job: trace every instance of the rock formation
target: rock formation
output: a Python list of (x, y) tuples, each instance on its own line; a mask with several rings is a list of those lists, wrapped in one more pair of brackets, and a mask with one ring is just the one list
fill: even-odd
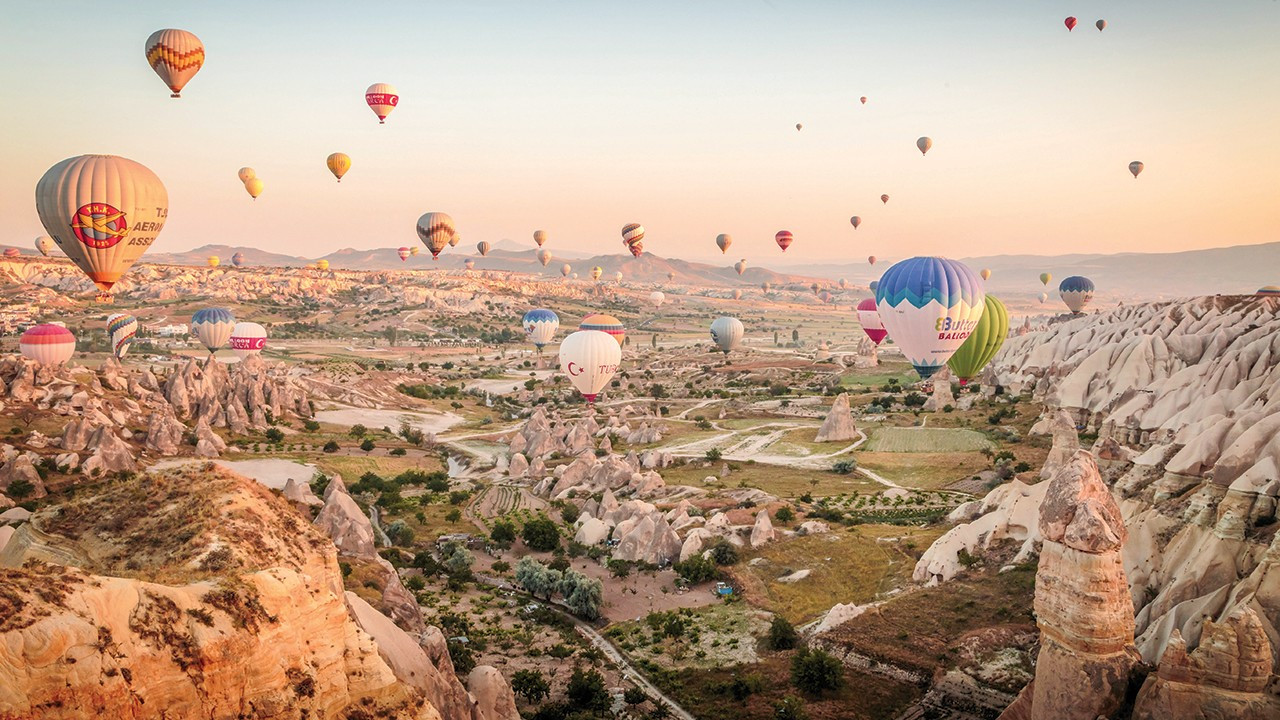
[(475, 700), (474, 720), (521, 720), (515, 704), (514, 695), (510, 686), (498, 670), (490, 666), (482, 665), (474, 668), (469, 675), (467, 681), (467, 688)]
[(930, 396), (926, 401), (922, 409), (927, 412), (935, 412), (942, 411), (949, 406), (954, 407), (956, 402), (951, 386), (951, 375), (949, 366), (944, 366), (931, 377), (932, 389)]
[(857, 430), (851, 413), (848, 395), (843, 393), (837, 397), (818, 432), (815, 438), (815, 442), (842, 442), (849, 441), (857, 437)]
[(767, 510), (761, 510), (757, 515), (755, 523), (751, 532), (750, 541), (751, 548), (758, 548), (774, 540), (776, 535)]
[(330, 538), (341, 554), (355, 558), (371, 560), (377, 557), (376, 547), (372, 525), (369, 519), (350, 496), (340, 478), (335, 476), (326, 489), (324, 504), (314, 523), (319, 528)]

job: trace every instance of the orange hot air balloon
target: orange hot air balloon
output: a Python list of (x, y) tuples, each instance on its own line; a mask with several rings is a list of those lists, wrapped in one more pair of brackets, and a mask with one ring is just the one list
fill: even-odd
[(261, 178), (255, 177), (245, 182), (244, 185), (246, 191), (255, 201), (260, 195), (264, 188), (264, 184)]
[(890, 196), (887, 194), (883, 194), (880, 196), (880, 200), (881, 198), (883, 204), (887, 204), (889, 200)]
[(547, 240), (547, 233), (542, 230), (538, 230), (534, 232), (533, 237), (535, 244), (540, 248), (544, 245)]
[(145, 57), (154, 71), (172, 91), (171, 98), (179, 98), (182, 89), (202, 67), (205, 59), (205, 53), (203, 45), (195, 35), (187, 31), (175, 29), (162, 29), (151, 34), (145, 44)]
[(789, 231), (785, 230), (780, 230), (775, 235), (775, 240), (778, 246), (785, 252), (794, 240), (793, 234)]
[(1077, 18), (1073, 16), (1068, 16), (1064, 21), (1064, 23), (1070, 33), (1077, 24)]
[(336, 177), (339, 183), (342, 178), (351, 167), (351, 160), (349, 156), (344, 153), (337, 152), (329, 155), (326, 160), (326, 164), (331, 173)]

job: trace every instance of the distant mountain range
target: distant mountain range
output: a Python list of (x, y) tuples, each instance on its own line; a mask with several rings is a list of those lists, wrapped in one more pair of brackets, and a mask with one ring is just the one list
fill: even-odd
[[(209, 245), (179, 253), (148, 253), (141, 261), (160, 264), (203, 265), (212, 254), (228, 264), (233, 253), (243, 252), (249, 266), (301, 267), (324, 258), (334, 269), (379, 270), (446, 268), (460, 269), (467, 258), (475, 260), (476, 269), (519, 272), (559, 278), (562, 264), (569, 263), (582, 279), (598, 264), (608, 280), (619, 270), (629, 282), (664, 283), (672, 273), (676, 284), (727, 288), (756, 286), (767, 281), (774, 285), (809, 284), (816, 279), (847, 280), (853, 288), (864, 288), (893, 263), (882, 259), (873, 266), (864, 261), (839, 263), (802, 263), (771, 268), (749, 266), (740, 278), (730, 266), (733, 260), (727, 257), (723, 265), (661, 257), (648, 252), (636, 259), (626, 254), (586, 256), (574, 252), (555, 257), (545, 268), (536, 260), (534, 245), (503, 239), (484, 257), (480, 257), (472, 244), (449, 249), (435, 262), (424, 248), (418, 255), (401, 262), (394, 247), (368, 250), (344, 249), (318, 258), (284, 255), (247, 247)], [(1095, 281), (1100, 298), (1163, 298), (1194, 295), (1250, 293), (1263, 285), (1280, 284), (1280, 242), (1168, 253), (1077, 254), (1056, 256), (1022, 255), (981, 256), (961, 259), (976, 270), (986, 268), (993, 271), (987, 288), (999, 295), (1030, 297), (1044, 291), (1056, 297), (1057, 282), (1070, 275), (1084, 275)], [(1040, 285), (1039, 274), (1049, 271), (1054, 279), (1047, 287)], [(17, 246), (23, 255), (35, 255), (34, 248)]]

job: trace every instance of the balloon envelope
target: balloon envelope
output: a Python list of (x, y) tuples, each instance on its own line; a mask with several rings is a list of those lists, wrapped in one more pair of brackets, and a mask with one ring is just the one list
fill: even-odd
[(128, 351), (134, 341), (138, 326), (136, 318), (131, 315), (118, 313), (108, 316), (106, 324), (108, 337), (114, 356), (118, 359), (122, 359)]
[(547, 239), (547, 233), (542, 230), (538, 230), (534, 232), (533, 237), (534, 241), (538, 247), (542, 247)]
[(432, 254), (433, 259), (437, 259), (440, 252), (445, 248), (456, 233), (453, 219), (447, 214), (440, 212), (429, 212), (422, 215), (417, 222), (416, 229), (419, 238)]
[(474, 259), (469, 258), (464, 261), (464, 265), (467, 270), (473, 269), (475, 265)]
[(220, 258), (215, 255), (213, 256), (209, 256), (206, 261), (208, 266), (212, 268), (217, 268), (220, 264)]
[(1095, 24), (1097, 28), (1100, 32), (1104, 30), (1107, 26), (1107, 21), (1104, 19), (1098, 19)]
[(604, 314), (593, 314), (585, 317), (580, 323), (579, 330), (593, 330), (605, 333), (614, 338), (619, 346), (623, 344), (625, 337), (625, 326), (615, 317)]
[(408, 246), (405, 246), (398, 248), (397, 253), (398, 257), (403, 261), (407, 261), (407, 258), (411, 256), (411, 250)]
[(368, 105), (377, 116), (381, 124), (385, 123), (385, 119), (398, 104), (398, 92), (394, 86), (386, 83), (376, 83), (367, 88), (365, 98)]
[(984, 299), (985, 308), (974, 330), (948, 361), (948, 365), (959, 379), (961, 385), (965, 385), (972, 378), (978, 375), (996, 355), (1008, 334), (1009, 328), (1009, 318), (1007, 310), (1003, 303), (993, 295), (987, 294)]
[(543, 267), (545, 267), (552, 261), (552, 253), (546, 249), (541, 249), (537, 251), (537, 258)]
[(889, 200), (889, 195), (885, 194), (881, 194), (880, 199), (881, 199), (883, 204), (887, 204)]
[(1077, 18), (1073, 16), (1068, 16), (1064, 21), (1065, 25), (1069, 31), (1069, 32), (1073, 30), (1077, 23)]
[(47, 236), (42, 235), (35, 239), (35, 247), (43, 256), (48, 257), (53, 247), (53, 241)]
[(560, 368), (588, 402), (594, 402), (598, 394), (611, 380), (621, 361), (621, 347), (606, 333), (594, 330), (579, 330), (566, 337), (561, 343), (559, 352)]
[(856, 308), (860, 325), (865, 333), (877, 347), (888, 334), (881, 322), (875, 299), (868, 298), (861, 301)]
[(665, 294), (660, 291), (654, 291), (649, 294), (648, 299), (649, 303), (656, 307), (661, 307), (665, 301)]
[(928, 137), (920, 137), (916, 142), (917, 148), (921, 151), (922, 155), (926, 154), (932, 146), (932, 140)]
[(561, 274), (566, 277), (570, 275), (572, 268), (570, 264), (564, 264), (561, 268)]
[(24, 332), (20, 339), (20, 351), (23, 356), (43, 365), (56, 365), (64, 363), (73, 356), (77, 340), (68, 329), (60, 325), (50, 323), (37, 325)]
[(595, 265), (590, 272), (591, 278), (594, 280), (598, 280), (602, 275), (603, 271), (601, 267)]
[(349, 156), (344, 153), (331, 153), (326, 160), (326, 165), (330, 171), (337, 179), (339, 183), (351, 166), (351, 160)]
[(1080, 276), (1070, 276), (1061, 281), (1059, 288), (1060, 297), (1073, 314), (1081, 314), (1084, 308), (1092, 301), (1095, 289), (1094, 283), (1086, 277)]
[(794, 236), (790, 231), (782, 230), (775, 233), (775, 241), (780, 248), (785, 252), (789, 246), (794, 242)]
[(895, 263), (880, 279), (876, 292), (877, 307), (883, 325), (922, 378), (928, 378), (949, 359), (970, 335), (985, 309), (983, 284), (978, 275), (961, 262), (941, 257), (915, 257)]
[(747, 266), (745, 260), (740, 260), (733, 266), (738, 275), (740, 276), (744, 273)]
[(522, 319), (522, 326), (528, 340), (536, 346), (539, 350), (552, 341), (560, 323), (558, 315), (551, 310), (540, 308), (531, 310), (525, 313)]
[(1136, 179), (1141, 172), (1142, 172), (1144, 168), (1144, 164), (1139, 161), (1134, 161), (1129, 164), (1129, 170), (1134, 177)]
[(852, 216), (850, 221), (855, 230), (859, 227), (862, 222), (861, 218), (858, 216)]
[(645, 230), (643, 226), (637, 223), (632, 223), (623, 227), (621, 232), (623, 244), (628, 247), (633, 256), (638, 257), (642, 253), (643, 247), (643, 239), (645, 235)]
[(246, 260), (245, 255), (241, 252), (235, 252), (232, 257), (232, 264), (236, 267), (241, 267), (245, 264)]
[(330, 261), (322, 259), (315, 263), (317, 269), (323, 271), (327, 271), (330, 266)]
[(710, 330), (711, 339), (722, 353), (726, 354), (740, 346), (744, 333), (744, 326), (737, 318), (729, 317), (720, 317), (711, 323)]
[(235, 324), (230, 337), (230, 346), (232, 350), (242, 361), (252, 355), (259, 355), (265, 347), (267, 333), (264, 327), (257, 323), (249, 322), (240, 322)]
[(244, 183), (256, 177), (256, 172), (252, 167), (241, 167), (238, 173), (238, 177), (241, 182)]
[(262, 194), (264, 187), (264, 183), (260, 178), (254, 177), (245, 182), (244, 185), (246, 191), (254, 200)]
[(171, 97), (180, 97), (180, 92), (202, 67), (205, 59), (204, 47), (195, 35), (187, 31), (176, 29), (163, 29), (154, 32), (149, 36), (145, 44), (145, 56), (152, 69), (172, 91)]
[(1046, 272), (1041, 274), (1039, 278), (1043, 285), (1047, 286), (1049, 282), (1053, 279), (1051, 274)]
[(984, 281), (989, 279), (991, 275), (990, 269), (985, 268), (980, 271), (981, 278), (982, 277)]
[(477, 244), (477, 250), (482, 257), (487, 255), (490, 250), (491, 246), (489, 242), (485, 241), (482, 241)]
[(157, 176), (144, 166), (126, 158), (104, 155), (84, 155), (61, 161), (47, 171), (36, 186), (36, 208), (42, 224), (67, 256), (103, 291), (107, 292), (132, 266), (155, 240), (167, 219), (168, 205), (167, 192)]
[(210, 353), (214, 353), (228, 342), (236, 323), (234, 316), (229, 309), (222, 308), (203, 308), (193, 314), (191, 324), (192, 331)]
[(727, 252), (727, 250), (732, 244), (733, 240), (730, 234), (719, 234), (715, 239), (716, 244), (723, 253)]

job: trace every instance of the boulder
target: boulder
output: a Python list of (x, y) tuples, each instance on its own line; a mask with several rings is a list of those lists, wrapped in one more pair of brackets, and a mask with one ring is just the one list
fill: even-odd
[(174, 415), (170, 405), (163, 403), (157, 410), (153, 411), (150, 417), (145, 445), (147, 449), (157, 453), (162, 456), (170, 456), (178, 454), (182, 445), (186, 428)]
[(220, 436), (219, 437), (202, 417), (197, 423), (195, 429), (195, 434), (197, 441), (196, 454), (201, 457), (217, 458), (225, 450), (227, 446)]
[(771, 522), (767, 509), (760, 511), (757, 515), (755, 523), (751, 532), (750, 541), (751, 548), (757, 548), (775, 540), (776, 533)]
[(467, 679), (467, 688), (475, 701), (475, 706), (472, 720), (520, 720), (521, 716), (517, 710), (513, 691), (510, 685), (496, 668), (486, 665), (479, 665), (472, 670)]
[(31, 487), (31, 492), (21, 497), (15, 497), (19, 501), (45, 497), (47, 492), (40, 475), (27, 455), (18, 455), (0, 467), (0, 492), (11, 496), (15, 495), (8, 490), (15, 482), (24, 481)]
[(603, 542), (608, 538), (610, 530), (609, 526), (601, 520), (591, 516), (580, 526), (575, 534), (574, 539), (578, 543), (589, 546), (597, 545)]

